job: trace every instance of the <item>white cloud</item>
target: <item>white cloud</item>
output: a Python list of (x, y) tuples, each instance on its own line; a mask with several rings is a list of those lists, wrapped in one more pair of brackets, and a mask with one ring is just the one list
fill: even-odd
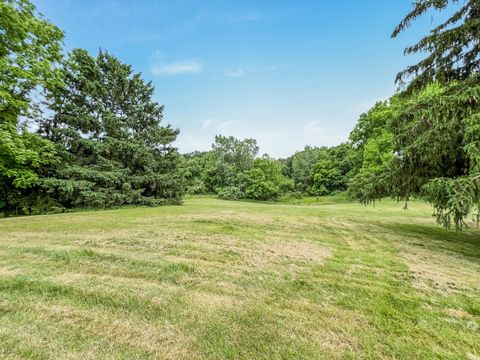
[(231, 77), (242, 77), (246, 75), (246, 73), (244, 69), (240, 68), (236, 69), (229, 69), (225, 70), (225, 75)]
[(199, 73), (203, 70), (203, 66), (200, 62), (192, 60), (182, 60), (184, 61), (179, 61), (167, 64), (163, 64), (155, 65), (151, 66), (151, 71), (154, 75), (161, 76), (165, 76), (181, 74), (192, 74)]
[(209, 120), (205, 120), (202, 124), (202, 129), (207, 130), (212, 130), (216, 132), (217, 133), (221, 132), (225, 130), (230, 126), (236, 123), (232, 120), (227, 121), (223, 121), (219, 119), (207, 119)]
[(194, 126), (181, 131), (176, 143), (182, 153), (198, 150), (203, 151), (210, 150), (216, 134), (228, 136), (233, 136), (240, 139), (249, 138), (256, 139), (260, 148), (260, 154), (267, 153), (275, 157), (287, 157), (303, 149), (306, 145), (317, 146), (330, 146), (337, 145), (347, 140), (349, 129), (344, 129), (333, 124), (324, 123), (319, 120), (314, 120), (283, 124), (276, 124), (274, 120), (260, 119), (253, 120), (246, 118), (241, 118), (234, 120), (222, 120), (218, 118), (210, 118)]
[(224, 73), (226, 76), (233, 77), (241, 77), (245, 76), (249, 73), (257, 73), (274, 72), (282, 69), (286, 69), (287, 67), (283, 65), (279, 65), (273, 64), (275, 65), (261, 65), (253, 67), (243, 68), (226, 69)]

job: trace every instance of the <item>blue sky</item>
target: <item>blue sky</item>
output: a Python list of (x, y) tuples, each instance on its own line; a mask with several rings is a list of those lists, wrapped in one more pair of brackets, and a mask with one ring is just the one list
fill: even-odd
[(403, 48), (421, 38), (432, 25), (431, 16), (425, 17), (397, 39), (390, 39), (390, 33), (411, 7), (411, 0), (345, 0), (341, 1), (311, 0), (296, 1), (278, 0), (250, 1), (204, 0), (147, 1), (143, 0), (33, 0), (39, 11), (66, 32), (65, 49), (83, 47), (95, 55), (99, 48), (105, 49), (131, 65), (156, 87), (155, 99), (166, 107), (164, 122), (182, 130), (177, 142), (181, 152), (209, 149), (215, 134), (231, 135), (241, 138), (252, 137), (257, 139), (262, 153), (283, 158), (306, 146), (334, 145), (346, 140), (358, 117), (378, 100), (388, 98), (396, 88), (394, 82), (395, 74), (416, 59), (403, 56)]

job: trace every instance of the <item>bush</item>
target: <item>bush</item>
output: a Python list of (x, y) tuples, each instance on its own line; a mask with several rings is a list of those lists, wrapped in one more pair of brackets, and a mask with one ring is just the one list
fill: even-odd
[(218, 198), (225, 200), (237, 200), (244, 199), (245, 197), (245, 193), (235, 186), (230, 186), (219, 189), (217, 192), (218, 194)]
[(196, 178), (198, 179), (193, 179), (189, 185), (187, 187), (187, 193), (191, 195), (207, 194), (207, 189), (203, 180)]

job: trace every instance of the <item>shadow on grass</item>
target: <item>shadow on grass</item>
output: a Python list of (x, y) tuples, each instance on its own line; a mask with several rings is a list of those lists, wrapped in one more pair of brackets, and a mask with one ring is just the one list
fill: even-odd
[(413, 224), (394, 223), (392, 224), (379, 224), (380, 226), (393, 232), (397, 235), (407, 240), (408, 244), (433, 250), (442, 250), (452, 252), (480, 263), (480, 229), (468, 229), (462, 232), (456, 232), (452, 230), (447, 230), (438, 226), (433, 225)]

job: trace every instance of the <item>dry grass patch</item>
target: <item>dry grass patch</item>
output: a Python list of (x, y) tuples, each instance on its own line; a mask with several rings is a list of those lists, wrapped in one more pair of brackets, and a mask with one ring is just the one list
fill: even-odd
[(434, 290), (442, 294), (447, 295), (451, 293), (462, 293), (466, 291), (480, 291), (480, 264), (472, 263), (465, 258), (444, 252), (437, 252), (425, 249), (412, 248), (410, 247), (404, 250), (402, 256), (408, 266), (414, 277), (414, 286), (420, 290)]
[(275, 241), (270, 240), (269, 242), (261, 244), (255, 249), (259, 259), (263, 257), (269, 261), (277, 261), (280, 259), (307, 261), (315, 262), (317, 264), (321, 264), (327, 257), (331, 256), (331, 251), (317, 244), (292, 240), (290, 241), (279, 240)]

